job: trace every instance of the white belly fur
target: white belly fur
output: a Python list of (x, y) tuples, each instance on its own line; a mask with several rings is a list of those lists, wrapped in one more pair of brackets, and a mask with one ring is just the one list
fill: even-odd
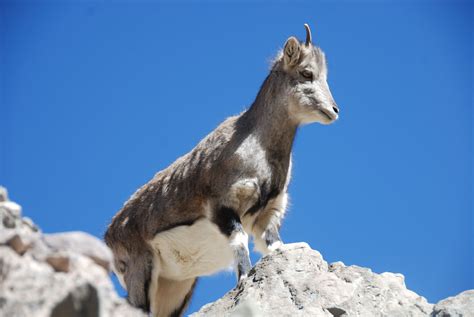
[(159, 276), (170, 279), (178, 280), (182, 280), (194, 277), (213, 274), (232, 265), (233, 259), (233, 254), (228, 241), (227, 237), (223, 235), (215, 224), (205, 218), (197, 221), (190, 226), (180, 226), (157, 234), (154, 239), (148, 242), (155, 252), (154, 261), (160, 263), (154, 263), (154, 268), (159, 268)]

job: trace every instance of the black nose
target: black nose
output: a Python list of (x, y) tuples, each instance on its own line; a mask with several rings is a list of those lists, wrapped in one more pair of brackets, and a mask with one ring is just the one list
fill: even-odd
[(339, 110), (337, 106), (333, 106), (333, 109), (336, 114), (340, 113), (339, 112)]

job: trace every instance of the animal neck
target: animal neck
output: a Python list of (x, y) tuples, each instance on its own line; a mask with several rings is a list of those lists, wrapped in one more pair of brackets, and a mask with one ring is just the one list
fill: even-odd
[(296, 133), (298, 125), (290, 119), (288, 111), (289, 107), (288, 88), (284, 77), (284, 73), (272, 70), (265, 80), (254, 102), (250, 108), (244, 115), (246, 117), (249, 129), (255, 134), (264, 148), (273, 156), (278, 156), (279, 160), (289, 158)]

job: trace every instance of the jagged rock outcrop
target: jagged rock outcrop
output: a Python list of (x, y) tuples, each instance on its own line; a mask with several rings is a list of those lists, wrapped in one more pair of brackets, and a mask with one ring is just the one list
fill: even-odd
[(455, 317), (470, 316), (474, 316), (474, 290), (469, 290), (461, 293), (456, 296), (447, 298), (441, 301), (434, 306), (433, 313), (432, 315), (438, 317)]
[(8, 196), (6, 190), (0, 186), (0, 316), (52, 316), (56, 317), (65, 316), (79, 317), (108, 316), (145, 316), (142, 312), (128, 305), (125, 300), (118, 296), (109, 277), (109, 272), (112, 261), (112, 255), (109, 249), (98, 239), (88, 234), (81, 232), (73, 232), (54, 234), (43, 234), (30, 218), (22, 218), (21, 207), (17, 204), (8, 200)]
[(376, 274), (369, 269), (356, 266), (346, 266), (341, 262), (329, 264), (324, 261), (320, 253), (311, 249), (306, 243), (289, 244), (261, 259), (242, 283), (215, 302), (204, 306), (192, 317), (211, 316), (374, 316), (474, 316), (474, 291), (467, 291), (453, 298), (448, 298), (435, 306), (427, 302), (427, 300), (406, 288), (403, 275), (391, 273)]
[[(261, 259), (242, 283), (215, 302), (204, 306), (193, 317), (210, 316), (254, 317), (259, 316), (411, 316), (449, 317), (474, 316), (474, 289), (441, 301), (435, 305), (429, 303), (422, 297), (406, 288), (403, 275), (391, 273), (375, 274), (369, 269), (356, 266), (346, 266), (341, 262), (328, 264), (317, 251), (313, 250), (305, 243), (289, 244)], [(130, 306), (117, 295), (109, 277), (112, 260), (112, 253), (99, 239), (82, 232), (70, 232), (44, 235), (31, 219), (22, 216), (21, 206), (8, 200), (7, 191), (0, 186), (0, 316), (18, 317), (27, 316), (79, 317), (110, 316), (147, 316), (140, 311)]]

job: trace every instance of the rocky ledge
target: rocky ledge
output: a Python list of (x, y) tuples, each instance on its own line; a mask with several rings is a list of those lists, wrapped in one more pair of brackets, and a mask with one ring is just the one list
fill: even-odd
[(305, 242), (286, 245), (261, 259), (250, 272), (249, 276), (234, 289), (215, 302), (206, 305), (191, 317), (212, 316), (316, 316), (338, 317), (343, 316), (424, 316), (439, 317), (474, 316), (474, 290), (470, 290), (444, 300), (435, 305), (428, 303), (425, 298), (407, 289), (404, 282), (404, 276), (400, 274), (388, 273), (377, 274), (366, 268), (355, 266), (346, 266), (341, 262), (327, 263), (318, 251), (312, 250)]
[[(193, 317), (208, 316), (359, 316), (420, 316), (443, 317), (474, 316), (474, 289), (441, 301), (435, 305), (429, 303), (422, 297), (406, 288), (403, 275), (391, 273), (376, 274), (369, 269), (356, 266), (346, 266), (341, 262), (328, 264), (317, 251), (313, 250), (305, 243), (289, 244), (261, 259), (246, 279), (216, 302), (205, 305)], [(69, 316), (73, 317), (114, 316), (146, 316), (142, 312), (128, 305), (126, 301), (118, 296), (109, 277), (112, 260), (112, 253), (99, 239), (82, 232), (72, 232), (53, 234), (43, 234), (30, 218), (21, 217), (21, 206), (8, 200), (6, 189), (0, 187), (0, 316)]]
[(72, 232), (52, 234), (43, 234), (30, 218), (22, 217), (21, 207), (8, 199), (7, 191), (0, 186), (0, 316), (18, 317), (29, 316), (80, 317), (107, 316), (145, 316), (142, 312), (132, 307), (123, 299), (118, 296), (110, 279), (109, 274), (112, 263), (112, 255), (109, 249), (98, 239), (84, 232)]

